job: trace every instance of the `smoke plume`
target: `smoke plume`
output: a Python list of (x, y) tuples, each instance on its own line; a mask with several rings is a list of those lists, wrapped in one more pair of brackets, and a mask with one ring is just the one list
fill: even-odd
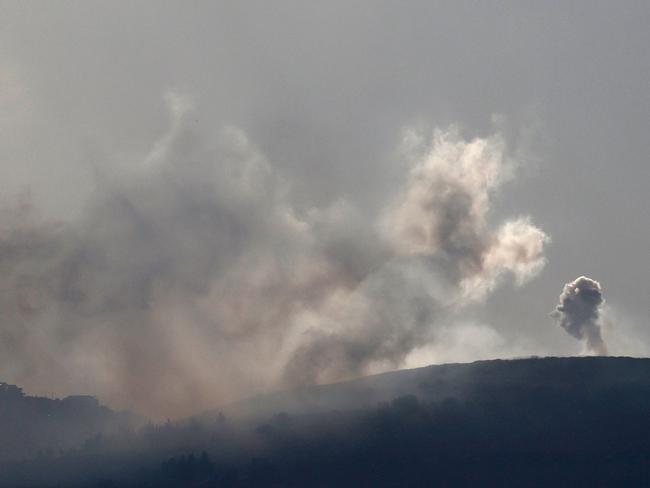
[(566, 284), (559, 299), (559, 303), (552, 315), (563, 329), (572, 336), (577, 339), (585, 341), (586, 351), (597, 355), (607, 355), (607, 348), (601, 333), (601, 306), (604, 302), (600, 283), (585, 276), (580, 276), (572, 282)]
[(103, 400), (157, 417), (184, 415), (228, 401), (263, 388), (330, 381), (399, 366), (413, 349), (441, 340), (437, 326), (453, 322), (453, 316), (470, 303), (484, 298), (508, 273), (520, 284), (537, 274), (544, 265), (543, 248), (548, 236), (522, 216), (492, 229), (488, 222), (491, 197), (511, 175), (514, 166), (499, 135), (465, 142), (455, 130), (436, 131), (432, 140), (423, 140), (404, 183), (372, 214), (359, 210), (351, 201), (339, 200), (321, 208), (299, 209), (292, 201), (290, 182), (281, 176), (241, 130), (227, 127), (214, 140), (197, 135), (189, 121), (192, 108), (183, 99), (170, 95), (171, 128), (128, 175), (102, 175), (83, 215), (75, 221), (55, 223), (42, 222), (27, 202), (5, 207), (0, 232), (0, 367), (7, 378), (32, 390), (65, 394), (79, 391), (98, 394)]

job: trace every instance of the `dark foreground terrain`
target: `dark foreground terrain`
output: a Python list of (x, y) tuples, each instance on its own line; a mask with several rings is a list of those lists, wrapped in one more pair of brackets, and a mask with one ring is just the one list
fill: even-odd
[[(627, 358), (538, 358), (435, 366), (374, 376), (350, 382), (264, 396), (186, 421), (136, 428), (128, 420), (86, 399), (75, 400), (85, 405), (84, 429), (76, 428), (73, 420), (60, 413), (65, 423), (40, 418), (49, 409), (62, 408), (62, 404), (51, 404), (39, 413), (25, 410), (23, 419), (16, 402), (35, 402), (29, 396), (7, 400), (0, 391), (0, 456), (0, 486), (78, 487), (268, 487), (539, 486), (648, 486), (650, 482), (650, 360)], [(21, 461), (8, 447), (10, 442), (21, 448)], [(66, 428), (76, 433), (74, 440), (66, 439)]]

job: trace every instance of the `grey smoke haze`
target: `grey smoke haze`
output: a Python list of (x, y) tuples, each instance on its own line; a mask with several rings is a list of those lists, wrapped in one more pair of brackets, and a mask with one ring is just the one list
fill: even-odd
[(602, 337), (601, 326), (601, 306), (604, 301), (600, 283), (585, 276), (581, 276), (564, 286), (559, 303), (552, 315), (566, 332), (577, 339), (585, 341), (586, 351), (598, 355), (607, 355), (607, 347)]
[[(523, 0), (498, 3), (364, 0), (316, 2), (239, 0), (214, 2), (40, 2), (0, 1), (0, 201), (5, 208), (0, 214), (0, 380), (19, 384), (32, 394), (96, 394), (113, 406), (136, 406), (146, 413), (173, 415), (212, 405), (261, 389), (431, 363), (539, 354), (570, 355), (581, 347), (560, 328), (544, 325), (558, 285), (585, 270), (607, 278), (608, 317), (615, 317), (616, 329), (606, 331), (611, 354), (647, 356), (650, 351), (647, 289), (642, 285), (650, 274), (648, 206), (650, 98), (646, 95), (650, 70), (650, 3), (631, 1), (617, 8), (602, 0), (554, 3)], [(472, 151), (482, 154), (475, 164), (444, 164)], [(541, 256), (537, 226), (554, 239)], [(168, 91), (189, 94), (193, 100), (169, 94), (166, 108), (159, 98)]]
[(61, 224), (39, 221), (38, 212), (25, 202), (5, 209), (0, 244), (3, 338), (0, 365), (18, 381), (35, 387), (91, 391), (116, 404), (129, 406), (156, 417), (190, 413), (262, 388), (331, 381), (400, 366), (414, 349), (437, 342), (436, 332), (468, 304), (484, 299), (506, 273), (522, 284), (544, 266), (543, 248), (548, 236), (525, 218), (516, 218), (493, 229), (487, 220), (491, 197), (511, 175), (515, 165), (499, 135), (465, 141), (456, 129), (436, 130), (433, 136), (419, 135), (416, 151), (411, 147), (408, 174), (373, 215), (365, 214), (345, 200), (299, 212), (293, 204), (290, 186), (241, 130), (231, 127), (208, 139), (192, 129), (193, 111), (189, 99), (169, 93), (170, 127), (143, 160), (126, 175), (99, 175), (94, 196), (78, 220)]

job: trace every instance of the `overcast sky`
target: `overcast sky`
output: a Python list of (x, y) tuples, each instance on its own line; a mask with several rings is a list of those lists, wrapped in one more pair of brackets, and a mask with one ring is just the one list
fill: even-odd
[[(526, 216), (552, 239), (545, 247), (546, 266), (520, 287), (510, 279), (467, 309), (468, 320), (490, 326), (475, 332), (487, 336), (485, 348), (463, 335), (443, 353), (411, 357), (410, 364), (523, 354), (558, 355), (579, 354), (583, 348), (549, 318), (564, 284), (583, 274), (600, 281), (608, 310), (609, 348), (612, 354), (650, 355), (649, 292), (644, 284), (650, 275), (650, 136), (650, 5), (647, 1), (517, 2), (239, 1), (225, 2), (0, 2), (0, 174), (2, 204), (8, 205), (30, 188), (33, 204), (45, 220), (74, 221), (84, 215), (104, 175), (125, 175), (143, 161), (174, 123), (168, 104), (193, 104), (187, 124), (205, 140), (216, 139), (224, 127), (237, 127), (287, 185), (291, 206), (298, 214), (344, 200), (364, 215), (376, 214), (403, 185), (408, 166), (400, 149), (409, 130), (427, 134), (456, 125), (464, 141), (501, 135), (516, 166), (514, 176), (500, 186), (491, 203), (490, 223)], [(23, 366), (0, 378), (30, 383), (29, 367)], [(44, 389), (42, 381), (31, 382), (32, 389)]]

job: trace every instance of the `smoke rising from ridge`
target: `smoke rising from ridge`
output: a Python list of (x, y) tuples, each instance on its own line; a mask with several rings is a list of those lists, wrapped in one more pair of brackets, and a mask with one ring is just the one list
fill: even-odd
[(585, 276), (580, 276), (572, 282), (566, 284), (560, 297), (560, 301), (555, 310), (551, 315), (566, 332), (577, 339), (585, 341), (586, 351), (597, 355), (607, 355), (607, 347), (602, 337), (601, 330), (601, 306), (604, 301), (600, 283)]
[[(461, 139), (456, 130), (436, 130), (430, 147), (421, 148), (403, 187), (387, 206), (378, 222), (379, 233), (390, 249), (391, 260), (370, 275), (345, 303), (334, 303), (332, 312), (322, 314), (313, 339), (301, 346), (288, 366), (302, 382), (329, 381), (351, 374), (358, 375), (378, 365), (399, 366), (409, 352), (419, 346), (436, 340), (436, 323), (444, 323), (453, 311), (484, 297), (495, 287), (502, 274), (511, 273), (519, 284), (531, 279), (544, 266), (543, 247), (548, 240), (547, 235), (524, 218), (508, 221), (494, 232), (487, 223), (491, 195), (510, 175), (515, 163), (507, 159), (503, 140), (498, 136), (466, 142)], [(350, 312), (354, 316), (341, 315)]]
[(437, 341), (437, 325), (453, 322), (453, 315), (470, 303), (484, 299), (507, 273), (521, 284), (537, 274), (544, 265), (543, 248), (548, 236), (524, 217), (508, 221), (493, 230), (487, 221), (491, 197), (512, 174), (514, 166), (499, 135), (464, 141), (456, 130), (436, 131), (432, 140), (423, 140), (404, 183), (373, 215), (366, 215), (349, 201), (338, 200), (325, 207), (299, 211), (292, 202), (291, 187), (239, 128), (225, 128), (214, 141), (201, 137), (190, 125), (191, 104), (179, 96), (166, 97), (172, 118), (170, 128), (137, 168), (125, 176), (104, 175), (80, 220), (60, 223), (41, 222), (27, 203), (6, 207), (0, 234), (0, 334), (0, 365), (12, 380), (35, 390), (97, 393), (102, 399), (158, 418), (192, 413), (264, 388), (331, 381), (399, 366), (413, 349)]

